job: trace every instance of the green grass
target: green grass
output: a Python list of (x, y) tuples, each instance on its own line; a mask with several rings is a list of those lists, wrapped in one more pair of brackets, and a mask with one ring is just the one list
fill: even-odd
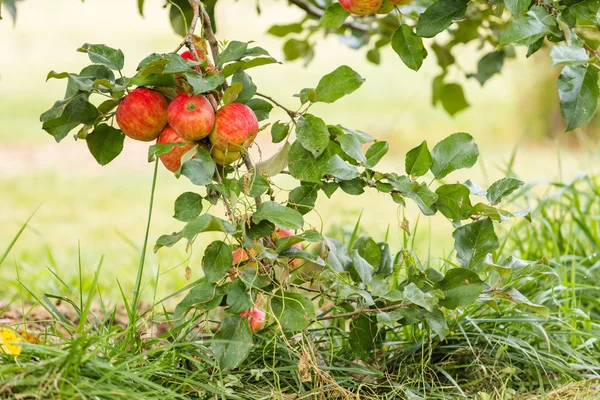
[[(123, 312), (100, 297), (98, 279), (103, 270), (81, 270), (77, 285), (64, 284), (57, 276), (52, 280), (67, 293), (61, 311), (54, 309), (44, 298), (37, 298), (51, 314), (41, 344), (25, 345), (17, 363), (4, 356), (0, 369), (0, 396), (19, 398), (178, 398), (258, 399), (279, 398), (335, 398), (418, 399), (476, 398), (481, 399), (593, 399), (597, 390), (594, 381), (600, 378), (600, 337), (598, 287), (600, 257), (594, 249), (600, 242), (600, 181), (595, 176), (583, 176), (567, 184), (555, 183), (537, 185), (542, 195), (535, 195), (532, 185), (513, 195), (513, 201), (532, 206), (532, 224), (524, 221), (512, 226), (503, 236), (502, 254), (534, 260), (545, 257), (558, 276), (546, 280), (523, 278), (516, 287), (532, 300), (549, 308), (552, 316), (547, 320), (509, 303), (500, 303), (497, 311), (482, 302), (449, 317), (451, 335), (442, 342), (423, 326), (400, 326), (389, 333), (384, 347), (367, 363), (355, 361), (345, 332), (334, 325), (317, 326), (303, 334), (292, 337), (258, 334), (251, 354), (238, 369), (225, 373), (219, 371), (210, 353), (210, 331), (218, 325), (219, 315), (206, 322), (205, 316), (193, 316), (181, 324), (164, 325), (171, 317), (160, 304), (135, 321), (141, 340), (129, 336)], [(65, 307), (73, 309), (74, 318), (65, 316)], [(444, 268), (443, 262), (431, 261), (428, 265)], [(148, 334), (157, 329), (161, 332), (158, 336)], [(69, 320), (87, 323), (70, 325)], [(65, 305), (66, 298), (71, 298), (72, 305)]]

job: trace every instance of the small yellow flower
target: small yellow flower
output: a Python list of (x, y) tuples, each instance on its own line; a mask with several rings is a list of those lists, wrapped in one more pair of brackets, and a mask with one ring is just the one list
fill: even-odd
[(15, 343), (21, 343), (23, 339), (12, 330), (4, 327), (0, 327), (0, 353), (8, 354), (17, 357), (21, 352), (21, 345)]

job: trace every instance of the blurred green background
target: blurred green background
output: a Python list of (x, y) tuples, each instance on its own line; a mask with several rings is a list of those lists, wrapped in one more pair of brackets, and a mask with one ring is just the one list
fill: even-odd
[[(140, 17), (134, 0), (69, 0), (46, 2), (31, 0), (20, 3), (16, 27), (7, 18), (0, 23), (0, 249), (7, 246), (27, 218), (39, 205), (36, 215), (0, 269), (0, 301), (20, 293), (17, 277), (37, 294), (64, 291), (46, 268), (54, 269), (68, 284), (76, 286), (79, 245), (85, 279), (89, 283), (101, 255), (104, 259), (99, 285), (105, 298), (118, 302), (117, 278), (128, 292), (133, 286), (145, 225), (153, 166), (146, 161), (147, 144), (127, 140), (122, 156), (104, 168), (97, 165), (84, 144), (69, 137), (59, 144), (41, 129), (38, 116), (64, 94), (65, 80), (44, 81), (49, 70), (76, 72), (89, 63), (86, 55), (75, 51), (84, 43), (103, 43), (123, 50), (126, 57), (125, 73), (133, 73), (138, 62), (150, 52), (171, 52), (181, 40), (171, 30), (163, 0), (146, 0), (145, 18)], [(321, 76), (343, 63), (351, 66), (367, 79), (362, 89), (334, 104), (313, 106), (312, 111), (328, 122), (366, 131), (381, 140), (390, 141), (390, 151), (378, 169), (403, 173), (405, 152), (427, 139), (431, 145), (453, 132), (466, 131), (475, 137), (482, 155), (473, 171), (454, 173), (448, 181), (470, 178), (483, 187), (506, 175), (506, 167), (518, 146), (512, 172), (525, 181), (570, 180), (580, 171), (599, 172), (596, 123), (580, 131), (565, 133), (555, 88), (556, 69), (551, 69), (548, 57), (542, 52), (527, 60), (523, 53), (507, 61), (502, 75), (493, 77), (483, 89), (475, 79), (465, 80), (465, 73), (474, 72), (481, 52), (473, 47), (461, 47), (456, 57), (463, 70), (450, 71), (450, 80), (463, 83), (471, 108), (453, 118), (431, 104), (431, 81), (440, 71), (432, 54), (418, 73), (407, 69), (389, 47), (384, 53), (381, 67), (366, 62), (363, 51), (348, 50), (334, 35), (317, 39), (316, 57), (306, 68), (299, 62), (264, 67), (249, 71), (260, 91), (294, 108), (299, 100), (291, 96), (305, 87), (314, 87)], [(452, 251), (451, 224), (442, 218), (419, 218), (415, 206), (403, 211), (387, 197), (371, 191), (357, 198), (339, 192), (330, 200), (322, 195), (307, 221), (334, 237), (352, 229), (363, 209), (362, 228), (379, 241), (390, 226), (390, 243), (397, 249), (401, 245), (403, 212), (408, 217), (412, 230), (418, 222), (417, 250), (423, 259), (447, 256)], [(262, 15), (257, 20), (255, 2), (224, 0), (217, 7), (218, 39), (254, 41), (282, 61), (281, 40), (265, 34), (269, 26), (300, 20), (301, 12), (282, 1), (261, 1)], [(149, 255), (145, 278), (146, 286), (154, 286), (154, 278), (160, 274), (157, 293), (163, 296), (185, 285), (185, 265), (190, 265), (194, 279), (201, 275), (200, 258), (204, 246), (213, 239), (209, 236), (200, 236), (190, 256), (183, 244)], [(185, 178), (177, 180), (161, 167), (149, 243), (162, 234), (181, 229), (181, 223), (172, 219), (174, 198), (193, 187)], [(269, 129), (262, 132), (251, 152), (256, 161), (270, 156), (279, 147), (270, 143)], [(285, 179), (277, 181), (284, 195), (294, 185)], [(274, 110), (272, 121), (286, 116)]]

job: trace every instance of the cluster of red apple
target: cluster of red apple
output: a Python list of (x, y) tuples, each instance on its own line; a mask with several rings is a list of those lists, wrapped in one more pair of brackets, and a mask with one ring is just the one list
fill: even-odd
[(339, 0), (339, 3), (344, 9), (353, 14), (361, 16), (375, 14), (387, 14), (393, 10), (396, 5), (402, 5), (410, 3), (412, 0)]
[[(243, 248), (238, 248), (233, 253), (233, 257), (232, 266), (241, 268), (248, 267), (256, 267), (256, 262), (250, 260), (258, 255), (255, 249), (251, 248), (247, 250)], [(259, 331), (264, 325), (266, 314), (264, 311), (257, 307), (253, 307), (248, 310), (241, 313), (240, 315), (248, 318), (248, 323), (254, 333)], [(275, 228), (274, 235), (277, 239), (295, 235), (294, 234), (293, 230)], [(291, 260), (289, 264), (290, 268), (294, 269), (302, 265), (302, 260), (296, 258)], [(291, 246), (298, 249), (302, 249), (301, 245), (298, 243)]]
[[(182, 156), (197, 144), (209, 150), (215, 162), (223, 166), (228, 165), (241, 158), (243, 153), (253, 142), (258, 132), (258, 120), (252, 109), (241, 103), (232, 102), (217, 109), (216, 101), (212, 103), (204, 94), (192, 95), (184, 92), (179, 94), (168, 104), (166, 98), (159, 92), (147, 88), (139, 87), (125, 96), (116, 110), (116, 120), (123, 133), (133, 139), (141, 141), (152, 141), (158, 138), (158, 144), (175, 143), (188, 143), (187, 145), (174, 147), (171, 151), (159, 157), (167, 169), (174, 172), (180, 169)], [(180, 55), (186, 59), (194, 59), (188, 50)], [(198, 48), (199, 59), (205, 59), (205, 54)], [(207, 70), (215, 68), (209, 62)]]

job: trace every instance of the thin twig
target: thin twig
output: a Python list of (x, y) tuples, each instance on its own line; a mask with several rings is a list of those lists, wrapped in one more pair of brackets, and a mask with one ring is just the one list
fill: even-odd
[(181, 43), (179, 45), (174, 52), (178, 52), (184, 45), (187, 46), (196, 61), (200, 60), (194, 45), (193, 37), (200, 14), (200, 4), (198, 0), (188, 0), (190, 5), (193, 10), (193, 16), (188, 32)]
[(295, 119), (298, 115), (298, 112), (289, 109), (278, 102), (271, 97), (261, 93), (257, 92), (256, 91), (256, 96), (262, 97), (268, 100), (277, 106), (282, 109), (289, 115), (291, 119)]
[(350, 317), (361, 314), (368, 313), (376, 313), (385, 311), (389, 311), (402, 308), (407, 308), (411, 305), (403, 303), (381, 308), (373, 308), (375, 309), (368, 308), (342, 314), (331, 315), (327, 316), (317, 317), (317, 321), (327, 320)]
[[(219, 53), (219, 47), (218, 42), (215, 36), (213, 31), (210, 17), (206, 11), (204, 5), (200, 3), (200, 11), (202, 15), (203, 23), (204, 35), (208, 41), (211, 49), (211, 52), (215, 65), (217, 65), (217, 57)], [(227, 89), (228, 85), (225, 79), (222, 85), (224, 91)], [(191, 1), (196, 1), (194, 0), (188, 0)]]
[[(324, 12), (319, 8), (313, 5), (302, 0), (288, 0), (290, 3), (295, 5), (306, 12), (309, 15), (315, 18), (319, 19), (323, 16)], [(370, 32), (370, 25), (360, 23), (355, 21), (346, 21), (343, 25), (349, 28), (359, 31), (364, 32)]]
[[(225, 205), (228, 217), (232, 223), (233, 221), (234, 223), (234, 219), (232, 210), (227, 198), (223, 195), (221, 195), (222, 198)], [(217, 181), (221, 186), (223, 182), (217, 166), (215, 170), (215, 174), (217, 179)]]

